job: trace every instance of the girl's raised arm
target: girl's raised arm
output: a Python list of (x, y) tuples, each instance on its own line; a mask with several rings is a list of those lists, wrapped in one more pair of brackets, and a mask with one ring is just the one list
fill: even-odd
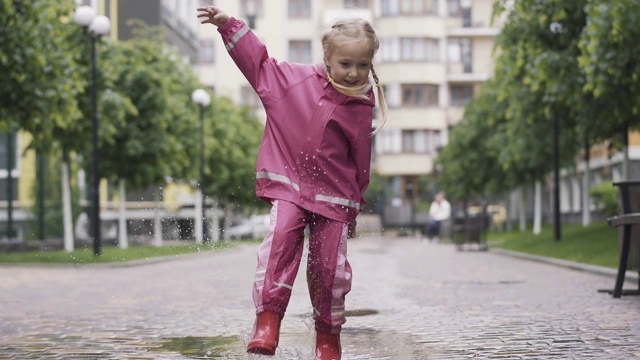
[(196, 17), (201, 18), (201, 24), (207, 23), (211, 23), (217, 27), (221, 26), (225, 24), (230, 17), (220, 9), (212, 6), (202, 7), (196, 9), (200, 12)]

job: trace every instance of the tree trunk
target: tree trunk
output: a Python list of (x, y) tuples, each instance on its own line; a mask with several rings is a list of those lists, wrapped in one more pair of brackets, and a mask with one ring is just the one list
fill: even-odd
[(163, 246), (162, 231), (161, 207), (160, 200), (160, 189), (157, 189), (154, 193), (155, 202), (154, 223), (154, 245), (158, 247)]
[(519, 230), (522, 232), (526, 231), (526, 224), (525, 203), (524, 188), (525, 187), (521, 186), (518, 191), (519, 203)]
[(126, 217), (126, 179), (119, 179), (119, 203), (118, 226), (119, 231), (118, 236), (118, 240), (119, 248), (123, 249), (127, 249), (129, 247), (128, 242), (127, 220)]
[(194, 216), (195, 220), (194, 231), (195, 233), (195, 240), (197, 244), (203, 244), (203, 212), (202, 193), (200, 188), (196, 189), (195, 210)]
[(211, 224), (209, 233), (209, 237), (212, 243), (218, 242), (220, 240), (219, 211), (217, 201), (214, 197), (212, 200), (210, 217), (211, 215)]
[(625, 122), (625, 124), (623, 130), (623, 155), (624, 157), (622, 169), (622, 177), (625, 181), (629, 180), (629, 137), (628, 122)]
[(506, 195), (505, 207), (506, 219), (506, 231), (512, 231), (512, 225), (511, 210), (512, 206), (511, 195), (511, 191), (508, 191)]
[(535, 181), (534, 196), (534, 217), (533, 234), (539, 235), (541, 231), (542, 205), (542, 185), (539, 179)]
[(67, 252), (74, 252), (73, 216), (72, 209), (72, 203), (70, 187), (69, 172), (69, 158), (68, 153), (65, 148), (63, 151), (62, 170), (62, 190), (63, 212), (63, 226), (64, 250)]
[(583, 227), (590, 225), (590, 160), (590, 148), (587, 135), (585, 137), (585, 142), (584, 146), (585, 156), (583, 173), (582, 180), (582, 223)]

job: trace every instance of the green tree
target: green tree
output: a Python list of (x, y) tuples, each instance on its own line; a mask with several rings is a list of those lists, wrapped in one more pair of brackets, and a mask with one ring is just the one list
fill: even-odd
[(113, 89), (106, 92), (111, 95), (117, 92), (131, 103), (133, 110), (124, 112), (124, 122), (110, 122), (112, 128), (105, 131), (109, 136), (103, 137), (100, 146), (100, 165), (103, 176), (114, 181), (124, 179), (132, 189), (142, 189), (153, 184), (158, 185), (164, 183), (167, 176), (181, 177), (186, 175), (185, 159), (193, 158), (195, 154), (187, 144), (196, 143), (197, 128), (195, 108), (188, 106), (190, 91), (198, 85), (190, 70), (179, 62), (177, 54), (164, 48), (161, 41), (137, 37), (131, 40), (113, 43), (103, 55), (104, 71), (112, 76)]
[(549, 150), (553, 148), (553, 131), (552, 122), (555, 116), (559, 124), (560, 159), (564, 165), (573, 160), (582, 143), (574, 134), (586, 100), (582, 88), (584, 84), (584, 76), (576, 63), (579, 53), (578, 40), (587, 20), (583, 9), (587, 0), (554, 0), (546, 1), (526, 0), (514, 2), (503, 0), (498, 3), (497, 13), (506, 12), (508, 17), (501, 32), (496, 39), (496, 46), (499, 53), (496, 64), (495, 76), (498, 82), (498, 99), (507, 103), (505, 115), (507, 123), (505, 140), (513, 139), (505, 145), (501, 158), (503, 163), (515, 165), (524, 162), (526, 171), (538, 176), (551, 171), (553, 163), (549, 161)]
[(584, 89), (598, 105), (592, 108), (589, 125), (595, 140), (613, 140), (612, 144), (617, 147), (626, 146), (628, 129), (640, 129), (640, 85), (638, 81), (640, 74), (639, 43), (640, 29), (637, 25), (640, 12), (640, 2), (629, 0), (614, 0), (605, 2), (589, 0), (585, 7), (588, 20), (579, 43), (580, 48), (579, 65), (585, 76)]
[(208, 113), (214, 114), (206, 118), (205, 127), (205, 134), (206, 164), (205, 170), (206, 184), (205, 194), (215, 196), (223, 206), (261, 207), (265, 204), (255, 197), (255, 171), (257, 156), (264, 127), (256, 117), (254, 109), (246, 107), (239, 107), (227, 98), (216, 98), (209, 107)]
[(86, 82), (77, 68), (75, 54), (77, 45), (68, 40), (78, 28), (70, 19), (73, 9), (73, 2), (64, 0), (43, 1), (0, 0), (0, 94), (0, 131), (6, 132), (21, 129), (31, 133), (35, 142), (45, 149), (54, 142), (54, 129), (68, 127), (82, 116), (76, 100)]
[(463, 119), (450, 133), (449, 142), (442, 150), (437, 159), (437, 164), (442, 167), (438, 181), (449, 197), (462, 199), (470, 196), (496, 194), (505, 188), (514, 187), (514, 174), (506, 172), (509, 168), (504, 167), (499, 158), (503, 145), (498, 139), (502, 136), (501, 130), (504, 126), (504, 117), (501, 103), (497, 101), (497, 89), (493, 81), (489, 80), (482, 88), (479, 94), (466, 106)]

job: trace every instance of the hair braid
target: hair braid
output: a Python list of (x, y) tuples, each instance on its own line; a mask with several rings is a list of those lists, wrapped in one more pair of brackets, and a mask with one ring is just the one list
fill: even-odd
[(371, 71), (372, 75), (375, 82), (375, 85), (377, 89), (378, 98), (378, 102), (380, 107), (381, 113), (381, 120), (379, 124), (376, 128), (372, 133), (372, 136), (379, 132), (386, 122), (387, 116), (387, 105), (383, 90), (381, 84), (372, 64)]

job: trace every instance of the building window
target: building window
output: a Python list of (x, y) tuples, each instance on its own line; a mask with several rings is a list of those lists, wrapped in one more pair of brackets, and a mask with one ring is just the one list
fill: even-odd
[(290, 18), (307, 18), (311, 17), (311, 0), (289, 0), (288, 5), (288, 14)]
[(403, 153), (411, 153), (415, 152), (415, 131), (413, 130), (404, 130), (402, 134), (403, 135), (402, 142), (402, 147)]
[(438, 106), (438, 86), (430, 84), (403, 84), (401, 89), (402, 93), (402, 106), (425, 107), (434, 106)]
[(399, 16), (397, 15), (410, 16), (438, 15), (438, 0), (381, 0), (381, 10), (382, 16)]
[(200, 46), (198, 50), (198, 59), (199, 63), (206, 64), (210, 64), (214, 62), (215, 54), (215, 43), (213, 39), (200, 39)]
[(397, 15), (398, 11), (397, 10), (397, 6), (394, 10), (393, 4), (394, 5), (392, 1), (390, 0), (381, 0), (381, 12), (382, 16), (393, 16)]
[(400, 15), (438, 15), (438, 0), (400, 0)]
[(461, 17), (462, 15), (461, 4), (461, 0), (448, 0), (448, 13), (449, 17)]
[(472, 73), (473, 70), (472, 65), (472, 40), (469, 38), (460, 38), (458, 39), (450, 39), (448, 46), (448, 51), (449, 61), (452, 63), (461, 63), (463, 66), (463, 73)]
[(402, 130), (402, 153), (427, 154), (431, 154), (437, 151), (441, 145), (441, 134), (440, 130)]
[(252, 87), (247, 85), (241, 87), (241, 93), (240, 104), (246, 106), (250, 107), (255, 108), (261, 107), (262, 104), (260, 99), (255, 91)]
[(244, 17), (248, 17), (249, 15), (253, 15), (259, 17), (263, 17), (263, 0), (241, 0), (241, 13), (240, 15)]
[(11, 169), (15, 171), (19, 160), (19, 158), (16, 133), (11, 133), (7, 135), (5, 132), (0, 135), (0, 171), (5, 172), (5, 178), (9, 165), (9, 161), (8, 154), (9, 156), (8, 142), (11, 141), (13, 154), (12, 159), (12, 165)]
[(0, 134), (0, 201), (8, 201), (8, 192), (9, 184), (8, 180), (9, 176), (9, 146), (8, 141), (11, 140), (11, 173), (12, 179), (11, 184), (12, 188), (11, 197), (14, 200), (18, 198), (18, 189), (19, 185), (18, 178), (20, 175), (18, 170), (19, 168), (19, 162), (20, 158), (18, 140), (16, 133), (10, 133), (8, 137), (6, 133), (4, 134)]
[(380, 155), (385, 154), (398, 154), (402, 152), (402, 130), (395, 128), (384, 128), (375, 136), (376, 150), (376, 154)]
[(420, 62), (425, 61), (434, 62), (438, 62), (440, 58), (439, 51), (438, 40), (429, 38), (401, 38), (401, 61), (413, 61)]
[(472, 99), (474, 90), (471, 84), (465, 85), (452, 85), (450, 89), (451, 98), (451, 102), (450, 102), (452, 106), (462, 106), (466, 105), (466, 103)]
[(344, 5), (345, 9), (350, 9), (355, 8), (364, 9), (368, 8), (367, 0), (345, 0)]
[(311, 49), (311, 41), (305, 40), (293, 40), (289, 42), (289, 62), (309, 64), (312, 62)]

